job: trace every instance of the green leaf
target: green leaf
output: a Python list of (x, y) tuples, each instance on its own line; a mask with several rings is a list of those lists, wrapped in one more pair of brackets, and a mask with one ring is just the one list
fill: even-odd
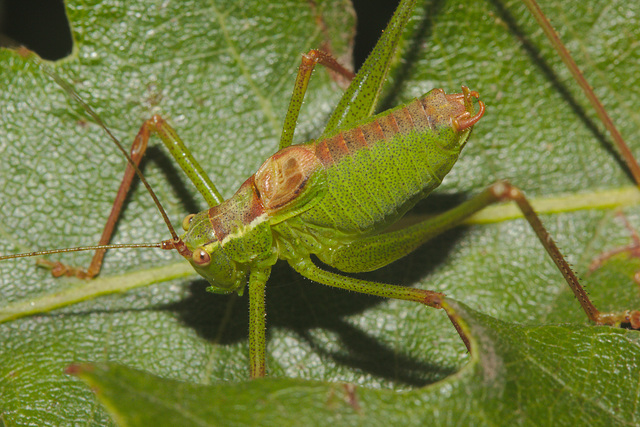
[[(600, 123), (524, 7), (514, 0), (506, 4), (471, 1), (432, 2), (416, 12), (399, 66), (394, 69), (381, 108), (393, 107), (436, 86), (456, 92), (463, 83), (478, 91), (488, 108), (460, 159), (439, 190), (411, 213), (419, 215), (452, 206), (498, 179), (508, 179), (536, 199), (551, 197), (554, 203), (543, 221), (586, 283), (596, 305), (610, 311), (640, 307), (632, 270), (613, 266), (635, 262), (619, 258), (588, 275), (588, 264), (601, 252), (630, 242), (629, 232), (615, 214), (620, 205), (632, 225), (640, 226), (637, 197), (620, 197), (603, 209), (597, 201), (634, 185), (609, 147)], [(145, 119), (157, 112), (168, 118), (227, 198), (275, 150), (301, 53), (322, 45), (329, 36), (334, 51), (344, 60), (353, 18), (345, 5), (325, 2), (149, 2), (129, 4), (108, 1), (72, 2), (67, 6), (77, 45), (76, 56), (55, 67), (128, 145)], [(106, 425), (112, 421), (88, 388), (63, 372), (72, 362), (117, 363), (168, 379), (198, 384), (240, 383), (232, 395), (242, 394), (248, 371), (247, 299), (206, 294), (204, 281), (192, 275), (117, 295), (101, 297), (49, 313), (0, 324), (0, 409), (7, 424), (63, 425), (80, 423)], [(0, 128), (1, 254), (97, 243), (125, 165), (102, 131), (46, 76), (11, 52), (0, 50)], [(405, 391), (446, 379), (440, 387), (466, 387), (458, 373), (471, 359), (442, 311), (342, 292), (304, 281), (284, 265), (278, 265), (267, 287), (268, 363), (270, 377), (359, 384), (358, 392), (378, 388)], [(549, 358), (558, 352), (557, 370), (578, 382), (585, 371), (579, 355), (594, 354), (594, 335), (613, 342), (623, 334), (637, 344), (637, 333), (578, 325), (588, 323), (578, 304), (524, 220), (503, 219), (503, 208), (493, 212), (498, 222), (458, 228), (389, 267), (363, 276), (376, 280), (438, 290), (484, 314), (508, 323), (524, 323), (550, 337)], [(635, 152), (640, 152), (636, 135), (639, 125), (637, 79), (640, 4), (617, 1), (597, 5), (582, 1), (541, 4)], [(161, 149), (154, 149), (144, 169), (174, 223), (205, 206)], [(77, 279), (53, 280), (30, 259), (0, 262), (0, 306), (78, 285)], [(167, 232), (147, 194), (138, 186), (131, 196), (113, 241), (122, 243), (167, 239)], [(298, 142), (318, 136), (341, 92), (323, 69), (314, 73), (296, 133)], [(101, 277), (122, 282), (137, 274), (184, 265), (174, 254), (145, 250), (109, 252)], [(533, 387), (514, 405), (531, 420), (546, 420), (546, 409), (558, 403), (558, 389), (524, 368), (513, 381)], [(607, 390), (625, 390), (637, 381), (637, 369), (591, 377), (596, 400)], [(455, 420), (466, 401), (451, 393), (426, 406)], [(387, 409), (386, 416), (399, 419), (417, 401), (407, 399)], [(488, 423), (510, 422), (495, 407), (480, 407)], [(91, 253), (76, 253), (55, 258), (77, 265), (88, 265)], [(586, 200), (596, 190), (600, 196), (577, 211), (565, 206), (570, 197)], [(602, 352), (617, 363), (632, 360), (629, 351)], [(619, 401), (621, 414), (635, 414), (632, 389), (629, 401)], [(297, 409), (292, 401), (274, 409), (284, 414)], [(538, 325), (568, 322), (575, 326), (543, 327)], [(578, 409), (564, 415), (580, 420)]]
[[(520, 425), (635, 425), (639, 417), (635, 405), (638, 397), (637, 383), (626, 379), (640, 374), (640, 352), (637, 333), (608, 327), (573, 326), (518, 326), (483, 315), (451, 300), (449, 311), (470, 335), (474, 357), (460, 373), (444, 381), (408, 392), (364, 388), (347, 384), (272, 378), (231, 384), (221, 383), (205, 386), (164, 379), (144, 372), (113, 364), (80, 365), (72, 367), (72, 371), (86, 382), (121, 425), (136, 426), (161, 425), (331, 425), (375, 425), (381, 422), (405, 425)], [(607, 378), (620, 386), (613, 387), (601, 378)], [(547, 397), (554, 393), (553, 402)]]

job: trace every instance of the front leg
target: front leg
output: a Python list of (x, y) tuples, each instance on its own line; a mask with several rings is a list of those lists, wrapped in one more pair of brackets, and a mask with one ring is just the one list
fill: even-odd
[(250, 368), (250, 377), (255, 378), (264, 377), (266, 374), (266, 338), (265, 334), (266, 326), (266, 316), (265, 293), (266, 283), (270, 274), (270, 268), (250, 270), (249, 285), (250, 315), (249, 324), (249, 346)]
[[(221, 203), (223, 199), (215, 186), (199, 164), (193, 157), (176, 132), (160, 115), (155, 115), (150, 119), (144, 122), (135, 138), (130, 150), (130, 157), (137, 168), (147, 150), (149, 139), (153, 133), (157, 133), (171, 154), (190, 180), (194, 184), (209, 206), (215, 206)], [(98, 245), (103, 246), (109, 244), (116, 224), (121, 214), (124, 202), (137, 172), (131, 164), (127, 163), (123, 178), (113, 204)], [(67, 265), (57, 261), (39, 260), (37, 264), (50, 269), (54, 277), (68, 276), (84, 279), (91, 279), (99, 274), (107, 249), (97, 249), (91, 262), (87, 269)]]

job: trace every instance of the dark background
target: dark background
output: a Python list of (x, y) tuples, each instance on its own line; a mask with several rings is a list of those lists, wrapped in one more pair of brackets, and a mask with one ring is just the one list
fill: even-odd
[[(36, 52), (44, 59), (53, 60), (64, 58), (72, 52), (72, 40), (69, 24), (65, 13), (63, 0), (0, 0), (0, 45), (24, 45)], [(354, 63), (357, 68), (363, 63), (400, 0), (352, 0), (357, 14), (357, 31), (354, 52)]]

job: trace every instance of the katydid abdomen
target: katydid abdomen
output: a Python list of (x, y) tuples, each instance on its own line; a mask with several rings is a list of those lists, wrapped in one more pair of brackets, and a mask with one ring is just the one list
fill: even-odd
[[(377, 231), (394, 222), (420, 199), (425, 197), (441, 183), (456, 161), (468, 138), (473, 123), (460, 123), (457, 118), (463, 115), (470, 117), (473, 113), (468, 94), (468, 107), (465, 107), (463, 95), (446, 95), (442, 89), (435, 89), (422, 97), (407, 104), (382, 113), (351, 129), (340, 132), (331, 137), (312, 143), (326, 175), (326, 193), (323, 199), (298, 216), (301, 221), (314, 226), (351, 235), (366, 234)], [(481, 117), (482, 111), (475, 118)]]

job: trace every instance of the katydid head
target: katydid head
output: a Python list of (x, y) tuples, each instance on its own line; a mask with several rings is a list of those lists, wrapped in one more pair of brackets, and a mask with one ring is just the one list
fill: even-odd
[(204, 211), (197, 214), (188, 215), (182, 223), (185, 232), (180, 238), (181, 244), (186, 246), (187, 250), (183, 251), (176, 247), (181, 254), (189, 261), (195, 270), (211, 284), (208, 290), (215, 293), (226, 294), (233, 292), (241, 294), (245, 283), (247, 271), (243, 269), (242, 265), (231, 259), (223, 249), (220, 242), (217, 238), (209, 220), (208, 211)]

